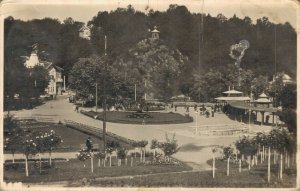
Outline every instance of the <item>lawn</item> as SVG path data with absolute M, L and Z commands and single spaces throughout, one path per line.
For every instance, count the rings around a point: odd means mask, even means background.
M 281 188 L 296 187 L 296 176 L 295 172 L 291 169 L 287 169 L 284 174 L 282 182 L 278 180 L 276 167 L 272 165 L 272 172 L 271 181 L 270 185 L 267 181 L 267 174 L 266 165 L 260 165 L 254 168 L 249 171 L 245 167 L 241 173 L 238 172 L 238 165 L 231 164 L 230 176 L 226 176 L 226 171 L 227 165 L 226 161 L 216 161 L 216 174 L 214 180 L 212 176 L 212 171 L 190 172 L 184 172 L 180 173 L 172 174 L 150 175 L 146 177 L 138 177 L 122 179 L 110 180 L 101 180 L 91 181 L 91 186 L 100 186 L 105 187 L 110 186 L 125 187 L 129 186 L 136 187 L 192 187 L 226 187 L 231 188 L 238 187 L 236 188 L 243 187 L 243 188 L 250 187 L 268 187 Z M 211 160 L 207 162 L 211 165 Z
M 83 144 L 84 146 L 88 137 L 92 137 L 91 138 L 94 144 L 98 144 L 102 149 L 103 147 L 103 140 L 98 137 L 91 134 L 88 134 L 66 126 L 62 124 L 49 123 L 45 122 L 38 122 L 34 120 L 27 120 L 25 121 L 20 121 L 21 127 L 25 128 L 26 129 L 31 133 L 37 133 L 42 132 L 42 133 L 46 132 L 50 132 L 50 130 L 54 130 L 56 134 L 60 136 L 63 140 L 63 142 L 56 148 L 54 148 L 54 152 L 64 152 L 79 151 L 80 149 L 80 145 Z M 120 142 L 120 146 L 123 147 L 129 148 L 131 146 L 123 142 Z M 107 136 L 107 140 L 109 141 L 116 140 L 114 138 Z M 8 154 L 10 153 L 8 152 L 4 152 Z
M 172 164 L 168 165 L 145 165 L 140 163 L 138 157 L 134 158 L 133 167 L 130 166 L 130 157 L 128 157 L 128 163 L 126 166 L 124 160 L 122 160 L 122 165 L 118 168 L 116 158 L 112 157 L 112 167 L 109 167 L 109 162 L 107 161 L 105 168 L 101 163 L 101 167 L 98 167 L 98 159 L 94 159 L 94 173 L 91 173 L 91 160 L 89 159 L 84 162 L 74 159 L 69 161 L 61 162 L 55 161 L 53 162 L 54 166 L 51 168 L 43 168 L 41 175 L 39 172 L 39 168 L 36 168 L 32 162 L 29 166 L 29 177 L 25 177 L 25 168 L 24 163 L 18 163 L 18 168 L 10 168 L 12 164 L 5 164 L 4 173 L 4 181 L 11 182 L 18 182 L 18 181 L 35 183 L 59 181 L 67 181 L 71 184 L 78 185 L 78 181 L 80 182 L 83 178 L 92 179 L 103 177 L 112 177 L 121 176 L 138 175 L 158 173 L 167 172 L 177 172 L 189 170 L 192 168 L 183 163 L 179 165 Z M 151 160 L 149 157 L 146 157 L 146 161 Z
M 193 118 L 189 116 L 184 116 L 180 114 L 176 113 L 168 112 L 170 113 L 154 112 L 144 112 L 140 115 L 146 115 L 150 117 L 148 118 L 132 118 L 128 117 L 136 113 L 134 112 L 127 112 L 111 111 L 107 111 L 106 114 L 106 120 L 109 122 L 119 123 L 132 124 L 144 124 L 142 123 L 149 124 L 171 124 L 188 123 L 193 121 Z M 87 111 L 89 112 L 81 111 L 83 114 L 93 118 L 97 115 L 97 119 L 102 120 L 103 120 L 103 113 L 101 112 Z

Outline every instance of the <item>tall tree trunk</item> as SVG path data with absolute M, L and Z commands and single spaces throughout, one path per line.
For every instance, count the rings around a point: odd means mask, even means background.
M 93 165 L 93 157 L 91 155 L 91 171 L 93 174 L 93 168 L 94 170 Z
M 239 161 L 239 171 L 241 174 L 241 158 Z
M 42 165 L 41 160 L 41 153 L 39 153 L 39 171 L 41 175 L 41 169 Z
M 287 153 L 288 155 L 286 148 L 285 150 L 285 160 L 284 165 L 285 163 L 284 167 L 285 166 L 284 168 L 286 168 L 288 159 L 287 155 L 288 157 Z
M 140 162 L 144 161 L 143 160 L 142 148 L 141 147 L 140 154 Z
M 131 157 L 131 168 L 133 165 L 133 157 Z
M 276 152 L 274 148 L 273 152 L 274 164 L 276 164 Z
M 109 166 L 111 167 L 112 164 L 111 155 L 110 153 L 109 160 Z
M 213 178 L 215 178 L 215 158 L 213 154 Z
M 263 162 L 265 159 L 265 147 L 263 146 L 262 157 L 263 161 L 262 159 Z
M 51 150 L 49 153 L 49 158 L 50 166 L 52 166 L 52 161 Z
M 252 169 L 251 168 L 251 156 L 248 156 L 248 170 Z
M 258 158 L 257 160 L 258 156 L 256 154 L 255 157 L 255 164 L 257 167 L 258 161 L 257 163 Z
M 282 151 L 280 154 L 280 179 L 282 180 L 283 164 L 282 165 L 283 162 L 282 157 L 283 159 L 282 155 Z
M 125 156 L 125 164 L 127 167 L 127 156 Z
M 98 159 L 98 167 L 102 166 L 101 165 L 101 159 Z
M 29 176 L 28 167 L 28 156 L 25 156 L 25 171 L 27 178 Z
M 288 153 L 287 158 L 287 166 L 289 169 L 290 165 L 290 155 Z M 291 156 L 293 157 L 293 155 Z M 293 162 L 293 158 L 292 159 Z
M 268 156 L 268 183 L 270 183 L 270 165 L 271 161 L 269 160 L 271 160 L 270 155 L 271 157 L 271 150 L 269 146 L 269 148 L 268 151 L 269 149 Z
M 229 168 L 230 156 L 227 161 L 227 176 L 229 176 Z

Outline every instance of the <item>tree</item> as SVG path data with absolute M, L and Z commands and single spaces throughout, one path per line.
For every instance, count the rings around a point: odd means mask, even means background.
M 268 81 L 266 76 L 259 76 L 257 77 L 253 80 L 251 90 L 252 88 L 252 93 L 253 93 L 255 98 L 257 99 L 260 94 L 267 91 L 268 85 L 269 87 Z
M 296 84 L 286 84 L 283 88 L 279 98 L 280 98 L 281 104 L 283 108 L 288 109 L 296 109 L 297 95 Z
M 269 93 L 272 98 L 273 96 L 273 103 L 274 107 L 277 107 L 281 105 L 280 102 L 281 101 L 280 98 L 283 91 L 284 86 L 283 81 L 283 73 L 278 73 L 280 74 L 276 74 L 275 77 L 272 82 L 270 86 Z
M 24 134 L 23 130 L 19 127 L 18 123 L 14 120 L 12 116 L 6 116 L 4 119 L 4 129 L 5 135 L 4 146 L 4 150 L 9 151 L 10 151 L 13 157 L 13 164 L 14 162 L 14 155 L 16 151 L 21 149 L 22 147 L 22 143 Z
M 41 95 L 44 94 L 45 94 L 45 90 L 48 86 L 50 81 L 50 77 L 48 71 L 45 67 L 37 65 L 31 69 L 29 69 L 29 83 L 33 85 L 32 86 L 28 88 L 31 93 L 31 96 L 37 98 Z
M 26 135 L 26 137 L 24 137 L 22 147 L 23 147 L 22 150 L 25 156 L 25 168 L 26 176 L 29 176 L 28 165 L 28 161 L 29 155 L 35 155 L 37 152 L 36 146 L 37 146 L 35 142 L 33 141 L 32 137 L 29 136 L 31 135 Z
M 56 134 L 54 130 L 51 130 L 50 133 L 45 133 L 43 137 L 43 142 L 44 150 L 49 152 L 49 159 L 50 167 L 52 163 L 52 159 L 51 154 L 54 148 L 58 146 L 62 141 L 61 137 L 57 135 Z
M 141 152 L 140 153 L 140 162 L 145 162 L 145 148 L 147 144 L 148 146 L 148 141 L 144 140 L 140 141 L 139 140 L 136 144 L 137 147 L 139 147 Z
M 122 149 L 119 149 L 117 153 L 118 157 L 120 160 L 120 167 L 121 165 L 121 160 L 124 159 L 125 159 L 125 164 L 127 164 L 127 150 L 124 148 L 120 148 Z
M 236 141 L 235 144 L 236 148 L 239 150 L 240 154 L 248 156 L 251 156 L 257 153 L 258 147 L 257 143 L 248 137 L 247 136 L 243 136 L 243 137 Z
M 77 155 L 77 159 L 83 162 L 84 164 L 84 168 L 85 167 L 85 163 L 84 162 L 88 159 L 91 158 L 91 153 L 88 151 L 84 150 L 80 150 L 78 154 Z
M 109 155 L 110 161 L 110 167 L 111 165 L 111 155 L 113 151 L 118 150 L 116 149 L 120 147 L 120 146 L 119 142 L 115 141 L 108 141 L 106 144 L 106 151 Z
M 108 104 L 113 105 L 122 98 L 126 97 L 126 92 L 130 91 L 129 88 L 120 76 L 122 71 L 117 71 L 112 65 L 112 59 L 108 56 L 104 56 L 98 57 L 100 56 L 93 55 L 93 56 L 86 58 L 79 59 L 79 60 L 74 66 L 71 71 L 69 79 L 69 84 L 71 88 L 77 91 L 78 95 L 84 98 L 88 99 L 91 95 L 95 95 L 96 83 L 98 83 L 98 96 L 101 101 L 105 96 Z
M 282 109 L 284 110 L 280 111 L 278 115 L 279 115 L 279 119 L 285 123 L 288 128 L 289 131 L 293 133 L 297 134 L 297 115 L 295 111 L 296 110 L 290 109 Z
M 178 152 L 179 148 L 177 142 L 177 140 L 175 138 L 175 132 L 172 137 L 172 139 L 169 139 L 168 135 L 166 133 L 166 142 L 162 143 L 160 147 L 164 151 L 166 159 L 169 163 L 170 159 L 170 155 L 171 156 L 177 152 Z
M 159 148 L 160 148 L 161 143 L 156 140 L 158 139 L 153 139 L 151 142 L 151 147 L 149 148 L 154 149 L 154 153 L 153 156 L 155 159 L 156 155 L 156 149 Z

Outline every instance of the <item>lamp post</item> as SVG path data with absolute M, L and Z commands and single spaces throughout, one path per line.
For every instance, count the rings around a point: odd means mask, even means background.
M 105 138 L 106 130 L 106 80 L 107 66 L 106 59 L 105 61 L 105 67 L 104 71 L 105 70 L 103 78 L 103 98 L 104 96 L 103 105 L 103 140 L 104 148 L 104 152 L 106 152 L 106 136 Z M 105 59 L 107 55 L 106 51 L 107 47 L 107 38 L 105 34 Z
M 196 133 L 196 137 L 198 134 L 198 111 L 195 111 L 196 119 L 196 132 L 195 130 Z

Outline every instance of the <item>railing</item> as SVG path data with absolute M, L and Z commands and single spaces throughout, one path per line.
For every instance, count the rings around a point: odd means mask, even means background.
M 101 128 L 89 126 L 84 124 L 78 123 L 70 120 L 66 120 L 65 122 L 66 126 L 83 132 L 96 136 L 101 138 L 103 136 L 103 132 Z M 106 136 L 111 137 L 118 140 L 119 141 L 130 145 L 136 141 L 132 140 L 120 136 L 116 134 L 110 132 L 106 132 Z
M 190 126 L 191 129 L 190 130 L 196 135 L 232 135 L 240 133 L 246 133 L 250 130 L 249 129 L 246 125 L 242 124 L 226 124 L 222 125 L 210 125 L 194 126 Z

